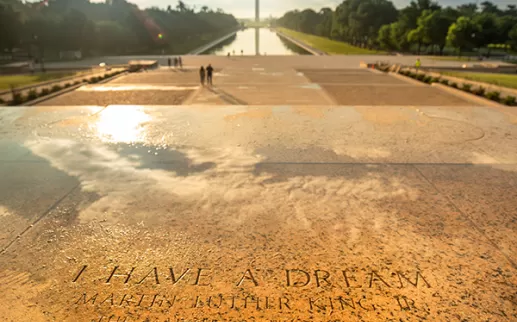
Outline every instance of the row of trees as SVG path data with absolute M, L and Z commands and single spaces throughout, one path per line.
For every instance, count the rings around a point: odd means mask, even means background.
M 480 7 L 474 3 L 461 5 L 455 8 L 449 7 L 443 8 L 437 3 L 430 0 L 419 0 L 413 1 L 405 8 L 398 11 L 390 0 L 345 0 L 334 10 L 325 7 L 318 12 L 311 9 L 290 11 L 275 22 L 279 25 L 290 29 L 348 42 L 358 46 L 376 48 L 395 51 L 408 51 L 413 48 L 420 53 L 421 49 L 425 48 L 434 53 L 438 51 L 441 55 L 447 44 L 461 51 L 477 48 L 487 48 L 486 54 L 490 55 L 490 48 L 498 46 L 505 48 L 512 47 L 517 50 L 517 5 L 508 5 L 506 9 L 501 9 L 492 3 L 487 1 L 481 3 Z
M 186 5 L 183 1 L 179 1 L 175 7 L 168 6 L 166 10 L 155 8 L 141 10 L 135 5 L 123 0 L 114 0 L 98 3 L 87 0 L 44 0 L 38 3 L 24 3 L 19 0 L 0 0 L 0 50 L 4 53 L 19 49 L 26 51 L 43 50 L 47 53 L 63 51 L 81 51 L 85 54 L 121 54 L 158 53 L 164 51 L 168 53 L 182 53 L 202 44 L 208 40 L 238 27 L 239 24 L 235 18 L 219 9 L 215 11 L 205 6 L 197 10 Z

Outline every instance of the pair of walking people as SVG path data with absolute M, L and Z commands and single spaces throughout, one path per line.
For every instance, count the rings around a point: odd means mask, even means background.
M 206 79 L 207 85 L 213 86 L 213 68 L 210 63 L 205 70 L 204 66 L 201 66 L 199 73 L 200 73 L 200 80 L 202 85 L 204 86 L 205 84 L 205 77 Z

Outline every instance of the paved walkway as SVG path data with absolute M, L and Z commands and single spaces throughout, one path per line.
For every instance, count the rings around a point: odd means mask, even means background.
M 230 60 L 220 66 L 216 65 L 213 86 L 200 87 L 198 71 L 196 66 L 189 65 L 184 69 L 161 68 L 157 70 L 127 75 L 107 84 L 84 86 L 75 91 L 51 100 L 46 101 L 41 105 L 110 105 L 114 104 L 165 105 L 301 105 L 319 106 L 340 105 L 373 106 L 446 106 L 471 105 L 473 104 L 430 86 L 407 82 L 389 75 L 366 69 L 354 68 L 320 68 L 301 66 L 291 66 L 287 67 L 276 64 L 276 58 L 272 57 L 267 61 L 260 58 L 244 60 L 240 59 Z
M 178 83 L 176 73 L 168 70 L 128 75 L 105 85 L 82 89 L 59 99 L 81 105 L 92 97 L 104 103 L 92 106 L 68 106 L 0 107 L 0 304 L 0 316 L 7 321 L 242 321 L 517 321 L 517 240 L 517 109 L 468 106 L 440 92 L 425 98 L 412 93 L 429 89 L 365 70 L 333 68 L 321 71 L 315 66 L 283 66 L 273 63 L 269 66 L 222 65 L 213 90 L 197 88 L 195 74 L 183 74 Z M 153 100 L 176 95 L 180 88 L 189 92 L 182 105 L 152 105 Z M 400 104 L 413 97 L 412 105 L 376 105 L 384 99 L 375 95 L 388 88 L 401 90 L 388 100 Z M 148 105 L 131 104 L 150 94 Z M 283 103 L 296 98 L 303 100 L 305 105 Z M 244 106 L 242 100 L 249 104 L 269 101 L 278 103 Z M 351 88 L 361 88 L 362 93 L 350 93 Z M 103 105 L 111 101 L 129 105 Z M 238 86 L 256 87 L 246 92 Z M 337 105 L 355 100 L 357 105 Z

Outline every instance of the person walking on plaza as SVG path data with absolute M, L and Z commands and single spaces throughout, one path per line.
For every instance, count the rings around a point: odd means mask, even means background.
M 176 57 L 174 57 L 174 67 L 177 68 L 178 64 L 178 58 Z
M 419 68 L 420 70 L 421 63 L 420 58 L 417 58 L 416 61 L 415 66 L 418 72 Z
M 168 61 L 168 67 L 171 68 L 172 62 L 171 58 L 169 56 Z
M 183 64 L 181 56 L 179 57 L 178 58 L 178 63 L 180 68 L 182 69 L 183 68 Z
M 200 76 L 200 81 L 203 87 L 205 84 L 205 70 L 203 66 L 202 65 L 199 72 Z
M 210 63 L 206 69 L 207 73 L 207 84 L 211 86 L 213 85 L 213 79 L 212 81 L 213 75 L 213 68 Z

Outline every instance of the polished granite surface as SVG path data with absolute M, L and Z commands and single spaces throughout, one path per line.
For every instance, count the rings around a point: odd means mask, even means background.
M 51 106 L 0 108 L 0 315 L 6 321 L 459 321 L 517 321 L 517 109 L 451 106 L 436 107 L 388 106 L 225 106 L 160 106 L 112 105 L 108 106 Z

